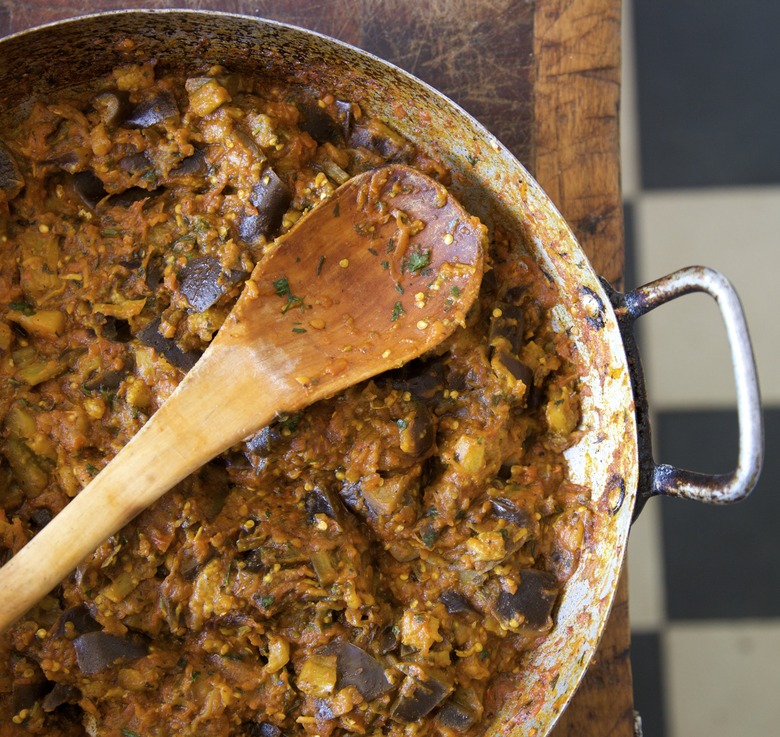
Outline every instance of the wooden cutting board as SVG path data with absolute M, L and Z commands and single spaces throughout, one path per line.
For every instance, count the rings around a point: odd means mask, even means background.
M 534 175 L 569 222 L 597 272 L 616 286 L 621 282 L 623 266 L 623 226 L 620 193 L 618 115 L 620 95 L 620 0 L 319 0 L 150 0 L 143 7 L 210 9 L 258 16 L 287 22 L 330 35 L 371 52 L 424 79 L 470 112 L 514 152 Z M 628 597 L 625 573 L 621 580 L 611 616 L 593 663 L 575 696 L 553 732 L 553 737 L 631 737 L 634 733 L 632 685 L 629 657 Z M 109 0 L 0 0 L 0 36 L 67 17 L 137 5 Z

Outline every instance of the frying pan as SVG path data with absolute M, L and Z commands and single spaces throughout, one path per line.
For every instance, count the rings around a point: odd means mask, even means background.
M 6 124 L 23 115 L 31 99 L 70 86 L 82 86 L 127 62 L 156 57 L 161 67 L 189 69 L 218 63 L 234 71 L 273 77 L 284 83 L 330 90 L 337 98 L 358 101 L 365 112 L 382 120 L 452 170 L 454 194 L 492 230 L 501 226 L 532 254 L 560 296 L 552 314 L 556 328 L 568 334 L 582 379 L 581 439 L 566 453 L 571 480 L 591 489 L 594 522 L 578 568 L 561 596 L 554 629 L 539 647 L 528 656 L 514 684 L 513 694 L 486 730 L 489 735 L 547 735 L 577 688 L 594 652 L 608 616 L 624 558 L 630 524 L 649 496 L 671 495 L 720 504 L 742 500 L 755 485 L 763 460 L 762 424 L 756 372 L 746 324 L 737 294 L 724 276 L 706 267 L 690 267 L 623 295 L 596 276 L 569 227 L 533 178 L 499 141 L 458 106 L 420 80 L 366 52 L 303 29 L 250 17 L 210 12 L 160 10 L 105 13 L 59 22 L 0 40 L 0 80 Z M 740 436 L 738 464 L 734 473 L 710 476 L 654 463 L 641 367 L 633 337 L 633 324 L 638 317 L 670 300 L 696 290 L 710 294 L 720 308 L 731 347 L 737 393 Z

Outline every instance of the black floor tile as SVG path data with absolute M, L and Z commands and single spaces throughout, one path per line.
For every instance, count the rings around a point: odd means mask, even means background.
M 691 187 L 779 183 L 780 179 L 780 148 L 777 135 L 777 121 L 780 117 L 780 56 L 777 39 L 780 26 L 780 2 L 773 0 L 633 0 L 640 131 L 642 180 L 645 188 Z
M 665 707 L 661 643 L 659 633 L 639 634 L 633 633 L 631 639 L 631 658 L 634 693 L 634 707 L 641 717 L 644 737 L 665 737 L 666 732 L 665 719 Z
M 652 499 L 649 503 L 662 504 L 664 563 L 666 585 L 667 617 L 672 620 L 780 617 L 780 535 L 777 530 L 780 519 L 780 459 L 776 451 L 780 446 L 780 408 L 771 408 L 764 412 L 767 455 L 759 483 L 748 499 L 736 505 L 714 506 L 678 499 Z M 675 411 L 658 413 L 653 431 L 657 460 L 703 472 L 730 472 L 736 464 L 737 430 L 736 412 L 727 411 Z

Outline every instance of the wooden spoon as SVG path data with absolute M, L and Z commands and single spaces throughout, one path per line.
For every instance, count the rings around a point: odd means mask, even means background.
M 398 164 L 356 176 L 301 219 L 291 231 L 279 238 L 254 270 L 232 312 L 200 360 L 156 413 L 90 484 L 0 570 L 0 631 L 46 595 L 97 547 L 178 482 L 217 455 L 268 424 L 277 414 L 293 412 L 386 370 L 397 367 L 438 345 L 461 323 L 479 291 L 487 231 L 456 202 L 440 184 L 410 168 Z

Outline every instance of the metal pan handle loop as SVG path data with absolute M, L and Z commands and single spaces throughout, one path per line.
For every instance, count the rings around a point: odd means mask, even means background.
M 659 306 L 684 295 L 700 291 L 711 296 L 719 307 L 725 326 L 730 347 L 736 388 L 739 429 L 739 447 L 737 468 L 730 474 L 703 474 L 663 464 L 655 464 L 651 456 L 647 483 L 652 488 L 644 492 L 645 496 L 662 495 L 676 496 L 716 504 L 726 504 L 740 501 L 746 497 L 756 484 L 763 462 L 763 424 L 756 367 L 744 314 L 738 295 L 727 278 L 717 271 L 704 266 L 693 266 L 678 271 L 620 296 L 615 308 L 625 337 L 625 327 L 631 327 L 636 319 Z

